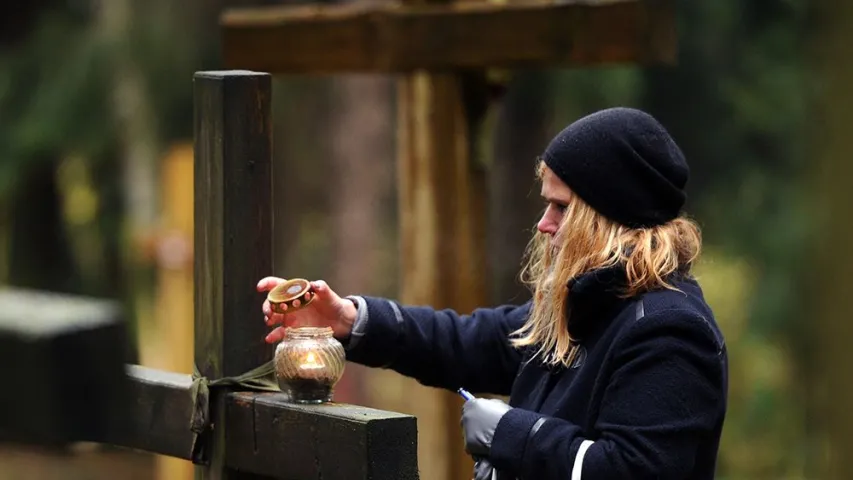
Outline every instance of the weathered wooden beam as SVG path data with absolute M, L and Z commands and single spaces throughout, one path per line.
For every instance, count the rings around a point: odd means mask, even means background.
M 195 111 L 194 186 L 195 206 L 194 215 L 195 363 L 200 374 L 211 380 L 240 375 L 269 361 L 273 355 L 273 348 L 263 341 L 268 330 L 258 313 L 263 297 L 255 291 L 255 282 L 272 271 L 272 179 L 271 76 L 266 73 L 242 71 L 196 72 L 194 79 Z M 216 393 L 211 400 L 212 436 L 212 451 L 208 452 L 209 465 L 199 467 L 202 478 L 239 477 L 225 471 L 226 443 L 224 396 Z
M 129 387 L 129 394 L 125 402 L 110 407 L 118 415 L 128 420 L 121 427 L 106 431 L 92 440 L 103 443 L 141 450 L 189 460 L 192 447 L 192 436 L 189 427 L 192 414 L 192 401 L 190 390 L 192 380 L 190 375 L 168 372 L 135 365 L 126 365 L 126 371 Z
M 224 397 L 225 429 L 228 433 L 223 450 L 227 453 L 222 463 L 231 471 L 295 480 L 323 479 L 328 480 L 404 480 L 417 479 L 417 434 L 416 419 L 411 416 L 345 404 L 299 405 L 288 403 L 285 394 L 236 392 Z M 130 387 L 128 401 L 112 406 L 114 413 L 130 422 L 105 432 L 90 440 L 191 460 L 192 437 L 189 426 L 192 413 L 191 376 L 130 365 L 126 369 Z
M 44 444 L 61 444 L 90 439 L 119 426 L 123 418 L 113 415 L 110 406 L 125 401 L 127 392 L 123 366 L 127 359 L 127 332 L 121 309 L 115 302 L 79 296 L 12 288 L 0 289 L 0 409 L 0 438 L 7 441 Z
M 273 6 L 225 10 L 221 18 L 224 63 L 227 67 L 263 70 L 273 73 L 318 74 L 349 72 L 405 72 L 419 69 L 434 70 L 496 67 L 500 68 L 549 67 L 619 63 L 672 63 L 676 58 L 675 0 L 619 0 L 554 2 L 550 0 L 523 0 L 509 3 L 475 2 L 364 5 L 357 2 L 345 5 Z
M 405 303 L 455 309 L 462 313 L 467 313 L 486 303 L 484 225 L 486 215 L 483 209 L 483 173 L 476 170 L 472 157 L 472 122 L 465 107 L 469 99 L 466 94 L 474 95 L 484 92 L 467 91 L 463 75 L 446 73 L 416 73 L 401 77 L 398 83 L 398 169 L 401 286 L 400 299 Z M 473 463 L 465 453 L 459 424 L 462 402 L 458 396 L 448 392 L 412 385 L 410 395 L 431 398 L 433 414 L 445 420 L 421 429 L 421 458 L 444 458 L 446 463 L 431 462 L 424 466 L 425 478 L 465 478 L 471 475 Z
M 230 393 L 228 400 L 226 429 L 228 433 L 227 463 L 229 467 L 283 479 L 362 480 L 416 480 L 418 476 L 416 419 L 411 416 L 344 404 L 304 405 L 289 404 L 282 393 Z

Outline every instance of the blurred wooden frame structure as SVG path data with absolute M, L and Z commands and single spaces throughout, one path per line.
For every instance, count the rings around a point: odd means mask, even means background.
M 565 1 L 523 0 L 516 2 L 404 0 L 400 2 L 363 4 L 357 0 L 349 4 L 251 7 L 226 10 L 221 17 L 224 67 L 294 75 L 323 75 L 353 73 L 398 74 L 398 151 L 397 156 L 401 242 L 401 300 L 406 303 L 425 304 L 467 312 L 486 303 L 485 206 L 485 177 L 472 160 L 474 137 L 490 101 L 489 70 L 537 67 L 573 67 L 618 63 L 659 64 L 674 63 L 676 55 L 675 0 L 609 0 Z M 458 424 L 461 401 L 449 392 L 410 388 L 413 413 L 419 414 L 415 403 L 439 405 L 443 422 L 419 425 L 419 447 L 422 479 L 469 479 L 472 463 L 464 453 Z
M 351 405 L 331 404 L 309 406 L 290 404 L 282 393 L 226 384 L 218 388 L 215 381 L 240 376 L 272 360 L 273 348 L 262 340 L 268 329 L 254 314 L 265 297 L 254 290 L 258 279 L 272 270 L 272 181 L 271 76 L 262 72 L 197 72 L 194 77 L 193 250 L 193 362 L 198 373 L 193 375 L 129 364 L 125 366 L 127 329 L 117 302 L 0 288 L 0 375 L 23 389 L 0 390 L 0 441 L 58 445 L 86 441 L 125 447 L 192 461 L 196 466 L 196 479 L 317 479 L 408 480 L 417 478 L 416 423 L 412 416 Z M 208 384 L 210 396 L 196 395 Z M 167 318 L 162 320 L 180 323 L 185 319 Z

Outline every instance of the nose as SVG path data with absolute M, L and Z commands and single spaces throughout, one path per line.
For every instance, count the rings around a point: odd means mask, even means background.
M 557 232 L 558 226 L 556 222 L 550 216 L 547 210 L 537 224 L 537 228 L 539 232 L 553 236 Z

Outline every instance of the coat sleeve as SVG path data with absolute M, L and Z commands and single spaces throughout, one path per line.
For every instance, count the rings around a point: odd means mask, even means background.
M 474 393 L 509 394 L 521 362 L 522 352 L 509 345 L 509 334 L 524 324 L 530 304 L 476 310 L 470 315 L 461 315 L 449 309 L 437 310 L 427 307 L 403 306 L 390 299 L 366 297 L 350 297 L 358 306 L 359 315 L 347 348 L 347 360 L 367 366 L 387 368 L 414 379 L 425 385 L 453 390 L 463 387 Z
M 491 459 L 496 468 L 509 472 L 522 479 L 554 480 L 579 478 L 589 480 L 620 478 L 629 479 L 686 479 L 693 470 L 696 449 L 721 425 L 725 408 L 726 384 L 725 344 L 703 319 L 691 312 L 667 311 L 635 323 L 627 334 L 617 341 L 614 368 L 601 403 L 595 430 L 601 433 L 597 438 L 585 438 L 580 427 L 567 421 L 513 408 L 502 418 L 496 429 L 491 450 Z

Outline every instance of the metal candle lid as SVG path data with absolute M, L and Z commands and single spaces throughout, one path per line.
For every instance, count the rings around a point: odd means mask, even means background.
M 272 310 L 277 313 L 290 313 L 305 307 L 311 303 L 316 296 L 314 293 L 313 288 L 308 280 L 296 278 L 288 280 L 273 288 L 267 295 Z

